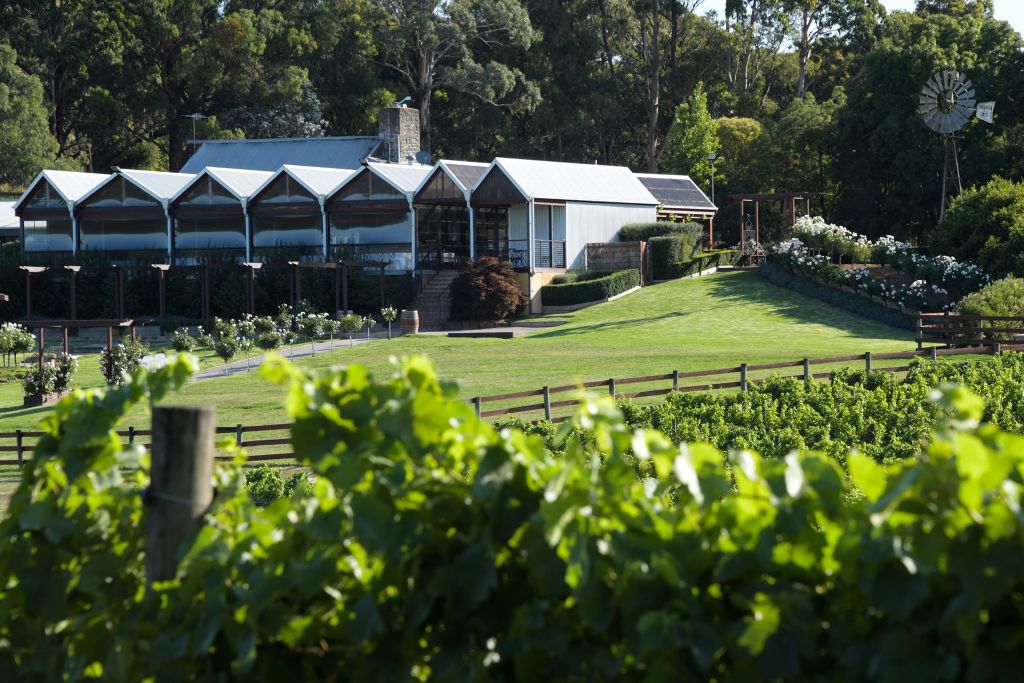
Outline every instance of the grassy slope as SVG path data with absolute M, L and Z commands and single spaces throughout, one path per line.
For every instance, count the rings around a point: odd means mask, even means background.
M 387 370 L 389 357 L 423 352 L 434 360 L 443 376 L 461 381 L 463 396 L 494 394 L 583 380 L 734 366 L 744 361 L 753 363 L 912 348 L 912 334 L 863 319 L 773 285 L 748 272 L 735 272 L 655 285 L 620 300 L 558 317 L 567 324 L 539 330 L 527 337 L 508 340 L 486 339 L 451 339 L 439 336 L 406 337 L 321 354 L 297 361 L 304 366 L 320 368 L 342 363 L 361 362 L 376 370 Z M 282 422 L 281 389 L 268 385 L 254 372 L 193 383 L 172 400 L 176 403 L 215 405 L 220 425 Z M 22 409 L 20 384 L 0 384 L 0 417 L 0 431 L 32 429 L 48 408 Z M 84 357 L 78 379 L 81 386 L 98 386 L 101 382 L 95 355 Z M 130 413 L 124 424 L 147 428 L 149 420 L 144 407 Z M 0 477 L 0 512 L 4 506 L 2 499 L 16 484 L 17 474 Z M 204 365 L 214 361 L 205 354 Z
M 560 316 L 567 323 L 512 340 L 486 339 L 454 339 L 438 336 L 407 337 L 334 351 L 298 361 L 301 365 L 320 368 L 342 363 L 363 363 L 376 370 L 387 370 L 389 357 L 423 352 L 435 361 L 443 377 L 460 380 L 463 396 L 494 394 L 583 380 L 732 366 L 744 361 L 753 363 L 874 351 L 912 349 L 912 334 L 869 321 L 770 284 L 746 271 L 662 283 L 611 303 Z M 219 424 L 274 422 L 281 418 L 280 393 L 252 372 L 230 377 L 207 380 L 190 385 L 173 400 L 177 403 L 214 405 L 217 409 Z M 0 408 L 0 431 L 32 427 L 46 409 Z M 94 387 L 101 382 L 94 356 L 83 358 L 79 384 Z M 22 398 L 19 384 L 0 385 L 0 406 L 17 406 Z M 140 411 L 129 422 L 140 427 L 149 422 Z

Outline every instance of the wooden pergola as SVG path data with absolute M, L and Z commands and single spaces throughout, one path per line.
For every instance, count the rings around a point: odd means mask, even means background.
M 131 336 L 135 338 L 136 321 L 129 319 L 100 319 L 98 320 L 59 320 L 27 321 L 23 324 L 29 329 L 37 330 L 38 366 L 42 370 L 46 329 L 61 329 L 63 338 L 63 350 L 65 354 L 69 354 L 69 330 L 76 330 L 84 328 L 107 328 L 107 348 L 109 352 L 113 347 L 113 329 L 129 329 Z
M 113 273 L 115 288 L 115 320 L 126 320 L 125 273 L 155 270 L 159 273 L 159 321 L 167 317 L 166 278 L 171 271 L 185 271 L 198 272 L 200 285 L 201 319 L 208 323 L 212 318 L 209 272 L 213 270 L 233 270 L 245 273 L 248 313 L 256 315 L 255 280 L 256 271 L 289 268 L 290 303 L 294 306 L 301 298 L 301 269 L 326 269 L 335 271 L 335 310 L 348 310 L 349 268 L 374 268 L 378 270 L 381 308 L 386 304 L 384 283 L 385 271 L 390 261 L 344 260 L 333 262 L 309 262 L 291 261 L 286 264 L 267 264 L 263 263 L 178 265 L 159 263 L 144 265 L 89 266 L 75 265 L 53 266 L 18 266 L 17 270 L 23 271 L 25 276 L 25 321 L 32 321 L 32 286 L 33 276 L 49 271 L 68 270 L 70 275 L 69 292 L 69 322 L 78 321 L 77 308 L 77 281 L 80 273 Z M 47 323 L 51 328 L 60 326 Z
M 770 193 L 750 193 L 729 195 L 730 199 L 739 200 L 739 229 L 742 242 L 744 225 L 745 207 L 748 202 L 752 202 L 755 208 L 754 215 L 755 239 L 759 244 L 760 202 L 779 202 L 789 227 L 795 226 L 797 215 L 797 202 L 805 201 L 805 215 L 809 215 L 811 198 L 821 197 L 823 193 L 817 192 L 799 192 L 781 191 Z

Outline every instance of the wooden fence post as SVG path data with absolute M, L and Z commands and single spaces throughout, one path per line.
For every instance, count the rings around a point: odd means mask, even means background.
M 615 381 L 613 377 L 608 380 L 609 391 L 609 395 L 614 399 L 616 395 Z
M 933 346 L 930 350 L 930 354 L 932 362 L 933 361 L 937 361 L 938 359 L 938 347 Z
M 810 360 L 807 358 L 803 358 L 803 378 L 805 382 L 809 382 L 811 378 L 810 375 Z
M 472 398 L 475 411 L 477 418 L 481 418 L 481 399 L 478 395 L 477 397 Z
M 679 387 L 679 370 L 673 370 L 672 375 L 672 387 L 673 391 L 677 391 Z
M 748 390 L 747 363 L 742 363 L 740 367 L 740 388 L 742 392 L 746 392 Z
M 865 358 L 865 369 L 867 374 L 870 374 L 872 371 L 872 357 L 871 352 L 867 352 L 864 354 Z
M 543 395 L 544 407 L 545 419 L 549 421 L 551 420 L 551 408 L 549 388 L 548 386 L 543 386 Z
M 243 425 L 239 423 L 240 424 L 236 424 L 236 445 L 240 447 L 243 445 L 244 439 L 243 437 L 244 429 Z
M 995 355 L 999 355 L 1002 353 L 1001 342 L 993 342 L 991 354 Z
M 135 430 L 133 426 L 128 426 L 128 442 L 130 446 L 134 443 L 135 435 Z
M 173 579 L 176 574 L 180 545 L 196 532 L 203 515 L 213 501 L 212 468 L 214 457 L 215 411 L 210 407 L 157 407 L 152 412 L 152 441 L 151 482 L 146 494 L 148 509 L 146 549 L 146 566 L 147 584 Z
M 921 350 L 923 347 L 923 331 L 924 317 L 919 313 L 917 320 L 916 340 L 917 346 L 917 350 Z
M 16 430 L 17 448 L 17 455 L 18 465 L 20 469 L 23 465 L 24 460 L 23 451 L 23 433 L 21 429 Z

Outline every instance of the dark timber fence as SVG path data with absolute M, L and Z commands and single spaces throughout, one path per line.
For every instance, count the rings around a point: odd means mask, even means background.
M 951 348 L 932 347 L 914 351 L 865 353 L 852 355 L 757 364 L 744 363 L 732 367 L 692 371 L 673 371 L 663 374 L 598 380 L 466 399 L 480 418 L 527 415 L 530 420 L 549 419 L 560 423 L 570 415 L 554 416 L 554 412 L 577 405 L 578 401 L 572 394 L 582 389 L 603 389 L 614 398 L 638 399 L 664 396 L 674 392 L 696 392 L 734 389 L 745 391 L 763 378 L 752 378 L 751 373 L 799 368 L 797 373 L 780 376 L 807 380 L 829 378 L 836 369 L 814 372 L 816 366 L 847 366 L 851 363 L 862 363 L 866 372 L 903 373 L 910 369 L 908 365 L 877 367 L 876 362 L 924 357 L 934 360 L 944 356 L 999 354 L 1006 350 L 1024 351 L 1024 343 L 1006 343 L 990 340 L 986 344 Z M 237 425 L 216 427 L 216 435 L 233 435 L 235 444 L 249 451 L 248 461 L 280 460 L 295 457 L 290 450 L 289 423 L 262 425 Z M 0 454 L 15 454 L 14 458 L 0 459 L 0 465 L 22 465 L 31 454 L 43 432 L 37 431 L 17 430 L 12 432 L 0 432 Z M 151 447 L 152 431 L 130 427 L 117 433 L 131 444 Z M 624 387 L 637 387 L 637 391 L 622 391 Z M 232 456 L 216 456 L 221 460 L 230 460 Z M 246 438 L 250 434 L 258 434 L 257 438 Z M 496 403 L 494 409 L 484 407 Z
M 981 346 L 990 346 L 996 344 L 1016 343 L 1020 335 L 1024 335 L 1024 316 L 990 316 L 942 313 L 920 313 L 917 320 L 917 345 L 919 350 L 928 343 L 945 345 L 950 348 Z

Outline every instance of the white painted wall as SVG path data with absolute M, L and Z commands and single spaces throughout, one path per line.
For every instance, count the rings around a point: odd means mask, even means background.
M 568 269 L 582 269 L 584 265 L 584 252 L 586 243 L 604 243 L 617 241 L 617 233 L 622 226 L 629 223 L 652 222 L 656 221 L 656 206 L 616 204 L 594 204 L 569 202 L 566 206 L 566 260 Z

